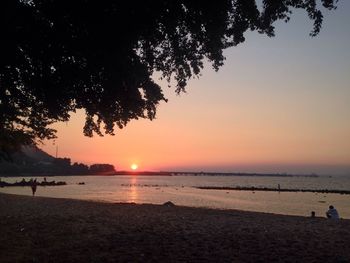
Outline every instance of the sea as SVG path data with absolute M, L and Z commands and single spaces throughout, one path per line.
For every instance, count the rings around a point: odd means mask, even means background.
M 232 209 L 289 215 L 310 216 L 311 211 L 315 211 L 317 217 L 324 217 L 329 205 L 333 205 L 338 211 L 341 218 L 350 219 L 350 195 L 329 193 L 295 192 L 248 191 L 234 190 L 217 190 L 199 189 L 195 187 L 260 187 L 277 188 L 279 184 L 281 189 L 309 189 L 350 190 L 350 176 L 320 176 L 316 177 L 304 176 L 224 176 L 217 175 L 213 176 L 200 175 L 168 176 L 137 175 L 136 173 L 132 175 L 114 176 L 63 176 L 47 177 L 47 181 L 65 181 L 68 185 L 38 187 L 36 196 L 88 200 L 115 203 L 160 204 L 170 201 L 176 205 L 180 206 L 201 207 L 219 209 Z M 0 192 L 6 193 L 32 196 L 30 187 L 0 187 Z M 22 177 L 2 177 L 1 180 L 11 183 L 22 180 Z M 37 181 L 42 181 L 44 177 L 37 177 Z

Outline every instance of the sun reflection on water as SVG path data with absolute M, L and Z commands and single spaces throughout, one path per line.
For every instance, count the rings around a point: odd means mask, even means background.
M 132 176 L 131 179 L 130 184 L 130 188 L 128 202 L 133 203 L 131 202 L 135 202 L 136 203 L 138 199 L 137 181 L 137 176 Z

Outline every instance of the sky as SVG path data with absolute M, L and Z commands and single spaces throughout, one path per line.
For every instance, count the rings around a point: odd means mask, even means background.
M 207 63 L 200 78 L 189 80 L 186 93 L 178 95 L 155 75 L 155 80 L 162 85 L 165 94 L 169 101 L 160 104 L 156 120 L 137 120 L 130 123 L 123 130 L 117 130 L 115 136 L 109 136 L 88 138 L 83 136 L 84 112 L 73 113 L 70 122 L 54 124 L 59 138 L 54 141 L 47 141 L 40 148 L 55 156 L 57 147 L 59 157 L 70 157 L 72 162 L 95 163 L 109 163 L 115 165 L 117 170 L 129 170 L 133 163 L 137 164 L 139 170 L 158 171 L 200 171 L 308 174 L 345 174 L 350 176 L 350 18 L 350 1 L 343 0 L 338 2 L 338 9 L 334 11 L 326 11 L 322 30 L 317 37 L 309 37 L 313 24 L 302 11 L 293 14 L 290 23 L 276 22 L 276 36 L 271 38 L 252 32 L 246 33 L 246 41 L 241 45 L 225 50 L 226 63 L 217 73 Z

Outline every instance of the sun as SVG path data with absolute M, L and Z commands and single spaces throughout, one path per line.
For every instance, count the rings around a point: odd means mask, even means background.
M 138 165 L 134 163 L 131 165 L 131 169 L 134 170 L 136 170 L 138 167 Z

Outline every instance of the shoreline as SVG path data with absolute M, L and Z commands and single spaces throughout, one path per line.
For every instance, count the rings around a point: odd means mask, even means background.
M 334 221 L 323 218 L 312 218 L 243 211 L 142 204 L 120 203 L 112 203 L 67 199 L 25 196 L 0 193 L 0 230 L 2 234 L 0 238 L 0 262 L 150 262 L 269 262 L 302 262 L 350 262 L 350 220 L 345 219 Z
M 279 217 L 293 217 L 307 219 L 311 219 L 309 215 L 308 216 L 304 215 L 284 214 L 275 213 L 271 212 L 265 212 L 257 211 L 243 210 L 231 208 L 221 208 L 201 206 L 191 206 L 181 205 L 175 204 L 170 201 L 165 202 L 164 204 L 148 203 L 123 202 L 115 202 L 103 200 L 93 199 L 85 199 L 61 197 L 39 196 L 34 196 L 34 197 L 29 194 L 26 195 L 10 193 L 6 193 L 0 192 L 0 200 L 2 196 L 11 196 L 15 198 L 22 198 L 26 199 L 26 198 L 30 199 L 55 200 L 65 202 L 76 202 L 89 203 L 97 205 L 102 204 L 106 205 L 127 206 L 137 207 L 140 206 L 169 207 L 173 207 L 177 209 L 188 209 L 213 211 L 232 212 L 254 214 L 257 216 L 262 215 L 267 215 Z M 317 216 L 313 219 L 327 220 L 326 216 Z M 348 221 L 350 225 L 350 218 L 342 218 L 341 216 L 340 220 Z
M 165 202 L 170 201 L 176 205 L 197 208 L 203 208 L 223 210 L 235 210 L 265 213 L 270 213 L 278 215 L 287 215 L 309 217 L 312 210 L 318 216 L 323 217 L 329 205 L 335 205 L 343 219 L 350 219 L 349 206 L 348 208 L 349 195 L 343 195 L 335 193 L 324 194 L 312 193 L 293 191 L 289 192 L 267 191 L 248 191 L 230 190 L 226 191 L 218 190 L 197 190 L 197 195 L 206 198 L 199 202 L 190 197 L 186 199 L 186 194 L 192 189 L 182 191 L 182 188 L 174 188 L 163 192 L 160 187 L 156 187 L 148 194 L 141 198 L 134 199 L 128 195 L 133 192 L 128 188 L 121 188 L 117 195 L 96 195 L 86 192 L 86 188 L 82 188 L 81 183 L 68 184 L 76 190 L 65 193 L 64 187 L 38 186 L 36 197 L 42 197 L 75 200 L 83 200 L 95 202 L 103 202 L 111 204 L 116 203 L 128 203 L 161 205 Z M 27 196 L 32 196 L 32 192 L 29 186 L 17 186 L 0 188 L 0 193 Z M 151 199 L 154 194 L 159 194 L 163 196 L 158 199 Z M 182 192 L 184 192 L 184 199 L 181 199 Z M 78 194 L 82 191 L 83 194 Z

